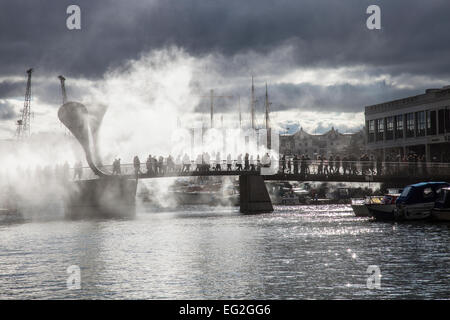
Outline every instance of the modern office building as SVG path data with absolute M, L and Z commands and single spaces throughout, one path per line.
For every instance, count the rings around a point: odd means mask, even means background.
M 450 161 L 450 85 L 439 89 L 427 89 L 425 93 L 418 95 L 365 107 L 366 135 L 368 151 L 379 155 L 385 158 L 388 155 L 407 155 L 412 152 L 421 155 L 426 155 L 427 161 L 435 160 L 445 162 Z

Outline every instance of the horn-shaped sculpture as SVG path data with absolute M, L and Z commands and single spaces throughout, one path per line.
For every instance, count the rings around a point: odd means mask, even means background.
M 67 102 L 60 107 L 58 111 L 58 117 L 60 120 L 70 131 L 77 139 L 85 151 L 86 159 L 90 167 L 97 176 L 104 177 L 112 174 L 105 172 L 101 169 L 102 165 L 98 152 L 97 141 L 99 128 L 106 110 L 105 106 L 101 106 L 98 110 L 89 114 L 88 110 L 83 104 L 76 102 Z
M 89 117 L 89 123 L 93 139 L 93 151 L 94 163 L 99 167 L 103 167 L 103 165 L 98 148 L 98 133 L 105 114 L 108 106 L 102 105 L 98 105 L 98 107 L 90 110 L 88 110 Z

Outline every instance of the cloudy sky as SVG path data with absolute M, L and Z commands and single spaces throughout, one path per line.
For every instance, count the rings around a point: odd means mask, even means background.
M 333 126 L 345 131 L 354 131 L 363 125 L 363 106 L 421 93 L 427 88 L 450 84 L 449 0 L 369 0 L 108 0 L 0 0 L 0 138 L 12 138 L 23 101 L 27 69 L 33 66 L 33 132 L 61 130 L 55 114 L 62 100 L 56 75 L 63 74 L 67 79 L 66 83 L 69 99 L 93 105 L 103 103 L 109 106 L 109 120 L 105 119 L 105 132 L 137 124 L 155 126 L 162 123 L 173 126 L 178 118 L 187 123 L 188 116 L 209 111 L 208 99 L 202 98 L 213 88 L 217 94 L 234 97 L 217 99 L 217 122 L 222 114 L 226 120 L 236 121 L 239 102 L 244 113 L 244 121 L 248 121 L 251 75 L 255 77 L 258 114 L 258 122 L 262 123 L 264 88 L 267 81 L 274 120 L 277 124 L 296 123 L 310 131 L 322 132 Z M 68 30 L 66 26 L 66 7 L 76 3 L 81 9 L 81 30 Z M 366 29 L 366 9 L 372 3 L 381 7 L 381 30 Z M 205 113 L 204 120 L 209 120 L 209 115 Z

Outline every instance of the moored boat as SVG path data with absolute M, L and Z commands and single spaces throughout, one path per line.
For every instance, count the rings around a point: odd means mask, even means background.
M 438 221 L 450 221 L 450 187 L 445 187 L 440 190 L 440 194 L 438 198 L 435 203 L 434 207 L 431 212 L 431 216 L 433 220 Z
M 449 187 L 450 184 L 446 182 L 424 182 L 415 184 L 406 187 L 396 201 L 395 220 L 424 220 L 430 218 L 432 209 L 435 205 L 435 202 L 440 194 L 442 188 Z
M 365 217 L 369 216 L 369 212 L 368 209 L 365 204 L 366 204 L 366 199 L 362 198 L 352 198 L 351 201 L 351 206 L 356 217 Z
M 369 212 L 369 215 L 377 220 L 390 221 L 395 220 L 396 199 L 401 195 L 399 194 L 385 194 L 379 201 L 372 201 L 371 203 L 365 204 Z

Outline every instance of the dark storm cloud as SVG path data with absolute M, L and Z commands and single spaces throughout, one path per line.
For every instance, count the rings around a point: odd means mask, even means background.
M 383 80 L 369 85 L 355 85 L 347 84 L 324 86 L 305 84 L 296 85 L 292 84 L 282 84 L 274 87 L 271 92 L 271 98 L 273 105 L 271 109 L 275 111 L 286 110 L 294 108 L 299 108 L 323 112 L 339 112 L 343 111 L 348 112 L 361 112 L 365 106 L 408 96 L 419 94 L 425 92 L 418 92 L 417 89 L 399 89 L 386 84 Z
M 33 82 L 33 94 L 43 102 L 55 106 L 59 106 L 61 95 L 56 75 L 63 74 L 69 79 L 80 78 L 101 79 L 107 69 L 119 66 L 126 60 L 135 59 L 148 50 L 177 46 L 196 57 L 213 57 L 214 64 L 211 71 L 229 83 L 228 89 L 221 89 L 220 94 L 241 96 L 242 112 L 248 112 L 249 85 L 245 87 L 235 84 L 235 77 L 264 76 L 270 81 L 271 76 L 280 75 L 296 68 L 334 68 L 358 65 L 367 67 L 364 72 L 373 77 L 385 74 L 393 76 L 406 74 L 427 76 L 432 79 L 448 79 L 450 75 L 450 43 L 448 39 L 450 2 L 446 0 L 379 1 L 375 0 L 239 0 L 153 0 L 95 0 L 16 0 L 12 1 L 0 0 L 0 76 L 24 76 L 24 82 L 0 82 L 0 98 L 23 97 L 25 90 L 25 70 L 30 66 L 34 67 L 36 76 L 47 77 L 48 81 Z M 418 84 L 414 89 L 399 89 L 374 80 L 371 84 L 353 85 L 349 84 L 325 85 L 283 83 L 270 86 L 271 109 L 276 111 L 300 108 L 304 110 L 360 112 L 365 105 L 422 93 L 428 84 Z M 382 31 L 371 31 L 366 28 L 366 8 L 371 4 L 381 5 Z M 82 30 L 70 31 L 66 28 L 66 7 L 74 3 L 81 7 Z M 218 110 L 225 112 L 237 110 L 237 99 L 215 101 Z M 69 99 L 82 97 L 84 89 L 69 83 L 68 90 Z M 264 100 L 264 89 L 260 85 L 257 89 L 258 102 L 257 107 L 262 113 Z M 197 106 L 196 111 L 209 111 L 209 103 L 207 99 Z
M 1 98 L 10 97 L 8 98 L 14 97 L 18 97 L 25 94 L 26 78 L 23 83 L 7 81 L 0 81 L 0 100 Z
M 117 0 L 101 1 L 82 0 L 72 1 L 33 1 L 23 0 L 7 1 L 3 0 L 0 15 L 0 73 L 15 74 L 31 65 L 42 68 L 46 72 L 61 72 L 74 76 L 98 77 L 110 66 L 120 64 L 124 59 L 135 58 L 143 51 L 173 44 L 185 48 L 190 54 L 199 55 L 215 52 L 230 56 L 251 50 L 264 53 L 284 44 L 295 46 L 295 62 L 297 66 L 325 65 L 330 66 L 348 65 L 357 63 L 378 66 L 393 73 L 403 73 L 450 74 L 448 31 L 450 24 L 447 14 L 450 8 L 450 2 L 443 0 L 380 1 L 356 0 L 337 1 L 331 0 L 306 0 L 302 1 L 272 0 L 247 0 L 243 1 L 223 0 L 208 1 L 200 0 L 121 1 Z M 82 31 L 70 31 L 65 28 L 66 9 L 69 4 L 78 4 L 82 11 Z M 380 4 L 382 12 L 382 31 L 369 31 L 365 26 L 367 5 Z
M 377 81 L 372 84 L 364 85 L 357 85 L 345 84 L 325 86 L 309 84 L 293 84 L 283 83 L 269 86 L 270 111 L 303 110 L 308 110 L 320 112 L 361 112 L 365 106 L 382 102 L 419 94 L 424 93 L 425 88 L 413 89 L 399 89 L 389 85 L 382 81 Z M 234 113 L 238 110 L 237 95 L 232 99 L 216 99 L 214 103 L 216 111 L 226 113 L 230 112 Z M 261 86 L 256 86 L 255 90 L 256 94 L 256 109 L 259 114 L 263 113 L 265 109 L 265 88 Z M 249 112 L 250 106 L 249 93 L 245 92 L 241 92 L 241 96 L 246 98 L 241 100 L 241 108 L 243 112 Z M 209 112 L 210 108 L 210 99 L 204 99 L 196 107 L 196 112 Z M 239 92 L 240 88 L 231 88 L 227 91 L 221 93 L 224 95 L 233 95 L 233 92 Z

